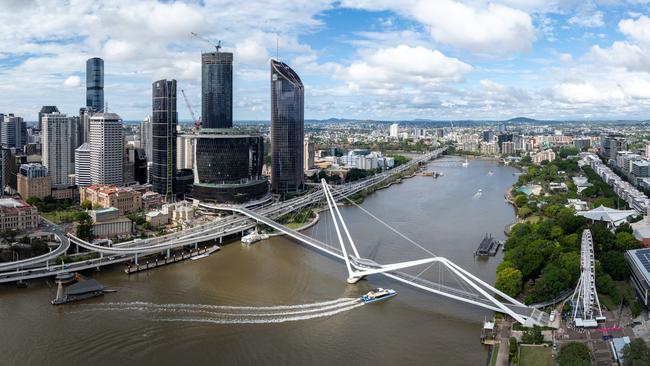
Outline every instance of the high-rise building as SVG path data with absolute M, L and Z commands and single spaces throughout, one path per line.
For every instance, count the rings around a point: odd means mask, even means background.
M 211 53 L 202 53 L 202 128 L 232 128 L 232 90 L 233 54 L 225 52 L 215 52 Z
M 177 170 L 186 169 L 192 169 L 194 156 L 193 152 L 192 139 L 187 136 L 181 135 L 177 135 Z
M 515 147 L 514 142 L 508 141 L 504 141 L 501 146 L 501 153 L 510 155 L 515 153 Z
M 238 130 L 212 129 L 201 128 L 198 134 L 186 135 L 193 140 L 193 149 L 195 153 L 195 158 L 193 162 L 193 171 L 194 179 L 192 187 L 192 198 L 202 201 L 221 203 L 241 203 L 268 195 L 268 180 L 262 174 L 264 150 L 263 136 L 245 134 Z M 302 171 L 302 160 L 299 164 Z M 179 195 L 183 195 L 180 188 Z
M 307 170 L 312 169 L 313 165 L 314 167 L 315 153 L 315 147 L 313 142 L 310 142 L 309 138 L 305 138 L 304 141 L 304 170 Z
M 78 140 L 79 146 L 85 143 L 89 142 L 90 120 L 91 114 L 92 116 L 92 112 L 89 108 L 81 107 L 79 113 L 80 124 L 79 133 L 79 142 Z
M 76 116 L 72 116 L 74 117 L 69 117 L 71 125 L 72 130 L 71 143 L 72 144 L 71 149 L 70 162 L 71 160 L 71 167 L 74 168 L 75 156 L 75 151 L 79 146 L 83 144 L 82 139 L 83 139 L 82 132 L 83 134 L 82 128 L 83 129 L 81 118 Z M 70 173 L 74 173 L 73 169 Z
M 1 142 L 3 146 L 17 149 L 18 150 L 22 150 L 23 146 L 27 143 L 27 130 L 25 121 L 20 117 L 15 116 L 12 114 L 7 114 L 0 120 L 1 124 L 0 128 Z
M 43 115 L 52 113 L 59 112 L 58 108 L 55 106 L 43 106 L 39 112 L 38 115 L 38 126 L 37 126 L 39 130 L 42 130 L 42 119 Z
M 90 108 L 94 111 L 103 111 L 104 107 L 104 62 L 101 58 L 95 57 L 87 60 L 86 65 L 86 106 Z
M 12 194 L 16 191 L 17 187 L 17 179 L 18 165 L 16 162 L 16 149 L 14 148 L 3 147 L 0 149 L 1 155 L 1 159 L 0 157 L 2 172 L 2 189 L 0 189 L 0 197 L 5 191 Z
M 141 148 L 143 148 L 145 152 L 147 160 L 151 161 L 153 155 L 152 150 L 152 130 L 151 117 L 147 116 L 141 124 L 140 138 L 141 144 Z
M 76 184 L 81 188 L 88 186 L 92 184 L 91 175 L 91 148 L 90 143 L 84 143 L 75 150 L 75 166 Z
M 168 80 L 163 79 L 157 81 L 152 84 L 152 108 L 153 108 L 151 121 L 152 129 L 152 150 L 150 179 L 153 186 L 153 190 L 163 195 L 168 201 L 173 199 L 176 168 L 176 148 L 177 124 L 176 80 Z
M 105 112 L 93 114 L 90 120 L 91 172 L 91 180 L 92 184 L 108 185 L 121 185 L 123 181 L 122 170 L 124 148 L 123 147 L 123 139 L 122 120 L 120 116 L 114 113 Z
M 42 157 L 43 165 L 48 168 L 52 181 L 52 187 L 68 187 L 68 176 L 72 170 L 70 166 L 71 161 L 70 156 L 71 156 L 73 127 L 70 119 L 64 114 L 57 112 L 42 115 L 43 152 Z
M 133 174 L 134 180 L 140 184 L 144 184 L 148 182 L 147 175 L 147 159 L 143 148 L 132 148 L 127 150 L 129 162 L 133 163 L 133 168 L 134 172 Z
M 273 192 L 283 192 L 294 191 L 302 189 L 304 181 L 304 87 L 298 75 L 285 63 L 271 59 L 271 160 L 272 164 L 271 183 Z
M 17 190 L 23 199 L 31 197 L 43 198 L 51 195 L 51 184 L 52 184 L 47 167 L 34 163 L 21 165 L 17 177 Z
M 395 123 L 389 126 L 389 136 L 392 138 L 398 138 L 399 132 L 399 125 Z

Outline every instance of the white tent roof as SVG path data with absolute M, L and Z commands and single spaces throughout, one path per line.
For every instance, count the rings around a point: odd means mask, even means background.
M 576 214 L 587 218 L 593 220 L 600 221 L 604 221 L 612 223 L 617 223 L 628 218 L 629 217 L 635 215 L 637 211 L 631 210 L 619 210 L 611 208 L 606 207 L 602 205 L 598 207 L 589 211 L 585 211 L 577 212 Z

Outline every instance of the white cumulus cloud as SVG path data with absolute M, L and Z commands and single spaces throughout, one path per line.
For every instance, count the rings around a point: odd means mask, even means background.
M 66 87 L 72 88 L 76 88 L 81 86 L 81 80 L 79 76 L 72 75 L 74 76 L 70 76 L 64 80 L 63 85 Z
M 462 82 L 465 74 L 473 70 L 472 66 L 454 58 L 448 57 L 438 51 L 419 46 L 415 47 L 400 45 L 393 48 L 379 49 L 366 54 L 362 59 L 352 63 L 345 71 L 342 76 L 351 88 L 356 90 L 363 89 L 373 92 L 387 93 L 391 91 L 398 92 L 400 88 L 407 86 L 434 87 L 444 82 Z
M 410 0 L 397 2 L 385 0 L 344 0 L 342 4 L 349 7 L 374 10 L 391 10 L 416 20 L 425 25 L 433 39 L 453 46 L 478 52 L 502 55 L 529 50 L 536 37 L 536 32 L 530 15 L 524 11 L 508 6 L 495 3 L 485 3 L 477 2 L 467 3 L 451 0 Z

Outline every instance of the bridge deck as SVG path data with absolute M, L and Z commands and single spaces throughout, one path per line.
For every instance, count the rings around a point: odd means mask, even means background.
M 427 280 L 404 272 L 396 271 L 380 273 L 385 276 L 414 287 L 450 298 L 479 306 L 499 312 L 504 312 L 498 306 L 489 300 L 473 292 L 466 291 L 440 283 Z M 240 213 L 284 233 L 305 244 L 340 260 L 344 260 L 343 254 L 340 248 L 334 246 L 317 240 L 294 230 L 288 228 L 256 212 L 245 208 L 234 206 L 221 206 L 222 209 Z M 517 314 L 538 324 L 548 324 L 548 314 L 533 308 L 514 304 L 504 303 L 504 305 Z

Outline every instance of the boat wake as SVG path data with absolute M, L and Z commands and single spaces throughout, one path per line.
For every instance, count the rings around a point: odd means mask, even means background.
M 335 300 L 306 304 L 270 306 L 229 306 L 198 304 L 159 304 L 144 302 L 117 302 L 80 305 L 80 310 L 68 312 L 68 314 L 74 313 L 97 312 L 125 312 L 131 315 L 142 315 L 153 321 L 176 322 L 198 322 L 220 324 L 267 324 L 306 320 L 331 316 L 348 311 L 365 304 L 357 298 L 341 298 Z

